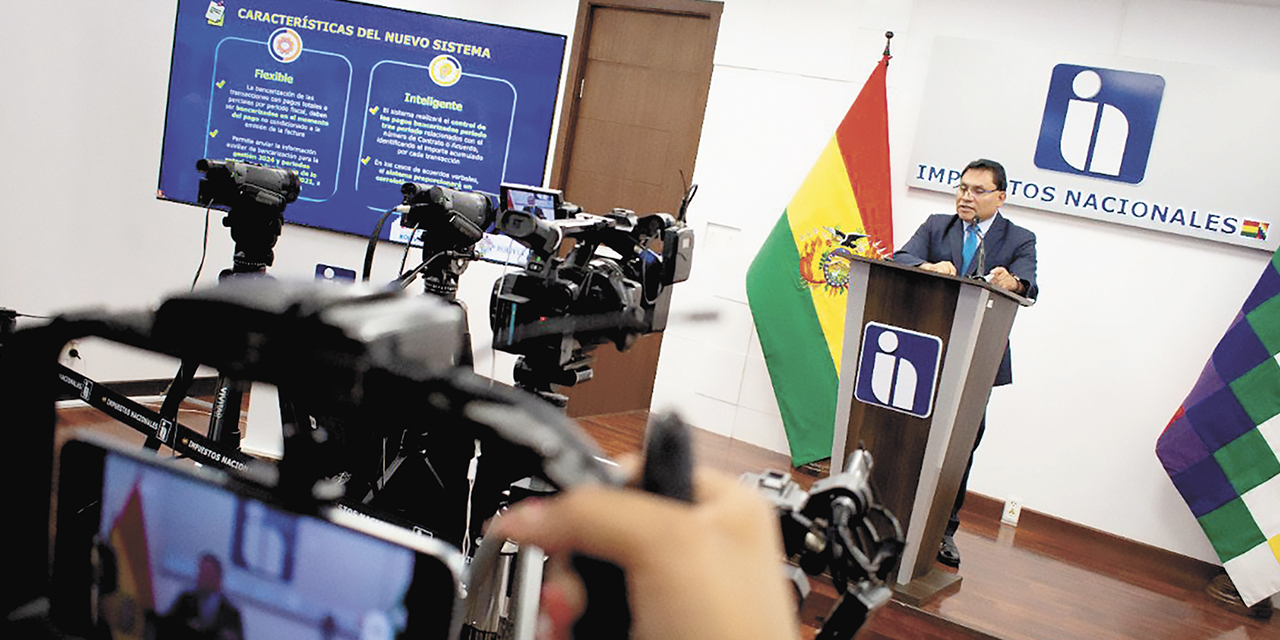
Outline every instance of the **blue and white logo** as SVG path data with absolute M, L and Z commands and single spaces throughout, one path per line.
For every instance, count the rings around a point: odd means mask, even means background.
M 865 326 L 855 388 L 855 397 L 862 402 L 924 418 L 930 416 L 941 362 L 942 340 L 938 337 L 874 322 L 870 322 Z
M 1164 89 L 1165 81 L 1160 75 L 1066 64 L 1057 64 L 1052 72 L 1034 163 L 1041 169 L 1088 176 L 1132 184 L 1140 183 L 1144 178 Z

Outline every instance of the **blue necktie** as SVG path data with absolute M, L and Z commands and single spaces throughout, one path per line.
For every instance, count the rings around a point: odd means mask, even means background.
M 978 245 L 977 224 L 967 224 L 963 249 L 964 267 L 961 271 L 961 275 L 967 274 L 969 270 Z

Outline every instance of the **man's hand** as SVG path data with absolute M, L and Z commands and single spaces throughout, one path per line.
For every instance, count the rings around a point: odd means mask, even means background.
M 996 286 L 1006 290 L 1021 294 L 1024 289 L 1022 282 L 1004 267 L 996 267 L 989 273 L 989 281 Z
M 633 640 L 665 640 L 673 638 L 697 638 L 701 640 L 797 640 L 800 636 L 792 588 L 781 572 L 784 549 L 777 513 L 760 494 L 721 472 L 701 468 L 694 473 L 695 502 L 691 504 L 633 490 L 595 486 L 575 487 L 550 498 L 521 501 L 494 522 L 486 533 L 541 547 L 551 557 L 542 590 L 539 638 L 570 640 L 572 627 L 590 595 L 576 575 L 569 572 L 566 553 L 579 552 L 624 568 L 633 623 Z
M 923 263 L 917 266 L 924 270 L 940 274 L 953 276 L 957 275 L 957 270 L 953 263 L 946 261 L 931 263 Z

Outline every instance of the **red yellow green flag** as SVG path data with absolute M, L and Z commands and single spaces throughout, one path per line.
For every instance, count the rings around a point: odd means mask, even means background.
M 893 252 L 886 88 L 886 73 L 890 56 L 884 55 L 747 270 L 746 285 L 749 304 L 787 434 L 793 464 L 800 465 L 831 456 L 851 255 L 886 258 Z
M 138 487 L 134 486 L 123 509 L 115 521 L 109 535 L 110 544 L 116 555 L 117 589 L 104 595 L 101 604 L 103 614 L 108 620 L 117 638 L 141 640 L 145 636 L 146 612 L 155 610 L 155 602 L 142 498 Z

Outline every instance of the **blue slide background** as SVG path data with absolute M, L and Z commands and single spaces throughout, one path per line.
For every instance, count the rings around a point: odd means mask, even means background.
M 269 166 L 291 166 L 304 179 L 300 199 L 285 210 L 288 222 L 368 236 L 381 213 L 399 204 L 404 174 L 418 181 L 497 194 L 501 183 L 542 184 L 566 40 L 564 36 L 335 0 L 224 0 L 222 25 L 209 23 L 210 0 L 179 0 L 158 191 L 159 198 L 195 204 L 200 174 L 194 169 L 198 158 L 237 159 Z M 280 62 L 268 46 L 283 28 L 291 28 L 302 43 L 302 53 L 290 62 Z M 432 81 L 431 63 L 443 54 L 462 69 L 456 83 L 447 86 Z M 436 100 L 435 106 L 405 99 L 405 93 Z M 470 51 L 447 44 L 472 45 Z

